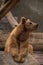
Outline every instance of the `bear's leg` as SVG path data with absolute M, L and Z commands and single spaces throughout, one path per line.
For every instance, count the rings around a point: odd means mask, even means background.
M 33 54 L 33 46 L 30 44 L 28 44 L 28 52 L 31 54 Z

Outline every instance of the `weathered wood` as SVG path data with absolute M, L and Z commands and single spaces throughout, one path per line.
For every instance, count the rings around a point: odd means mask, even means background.
M 42 39 L 30 38 L 29 40 L 32 44 L 36 44 L 43 45 L 43 39 Z
M 39 51 L 34 51 L 33 56 L 33 58 L 34 56 L 36 60 L 37 59 L 39 61 L 40 65 L 43 65 L 43 52 Z
M 10 0 L 9 1 L 8 0 L 6 4 L 4 4 L 2 3 L 0 7 L 0 11 L 2 11 L 6 6 L 6 5 L 10 3 Z
M 0 19 L 6 14 L 7 14 L 8 11 L 13 7 L 14 7 L 19 0 L 9 0 L 2 6 L 4 7 L 0 8 Z
M 23 63 L 19 63 L 15 62 L 9 53 L 5 53 L 0 51 L 0 64 L 3 65 L 40 65 L 39 62 L 35 59 L 36 58 L 31 55 L 29 53 L 25 59 L 25 62 Z
M 43 50 L 43 33 L 31 33 L 30 36 L 29 40 L 30 42 L 33 46 L 34 50 Z
M 13 16 L 11 12 L 8 12 L 6 15 L 6 19 L 7 17 L 8 21 L 12 27 L 13 28 L 18 25 L 18 23 Z
M 38 33 L 34 32 L 36 33 L 30 33 L 30 37 L 32 38 L 39 39 L 43 39 L 43 32 L 36 32 Z
M 34 52 L 35 51 L 43 51 L 43 45 L 37 44 L 32 44 Z

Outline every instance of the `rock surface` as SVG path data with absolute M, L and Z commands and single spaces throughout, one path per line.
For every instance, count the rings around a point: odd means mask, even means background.
M 28 55 L 24 63 L 17 63 L 13 61 L 13 59 L 9 53 L 5 53 L 1 51 L 0 52 L 0 64 L 3 65 L 40 65 L 38 62 L 32 55 L 28 54 Z

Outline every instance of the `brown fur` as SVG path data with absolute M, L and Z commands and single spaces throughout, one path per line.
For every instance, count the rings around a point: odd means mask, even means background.
M 22 17 L 20 22 L 16 28 L 15 26 L 15 28 L 11 33 L 8 38 L 6 42 L 5 48 L 5 52 L 9 52 L 13 57 L 15 61 L 19 62 L 23 62 L 24 61 L 26 56 L 28 52 L 32 54 L 33 50 L 33 48 L 31 44 L 29 44 L 28 37 L 29 39 L 29 34 L 33 29 L 34 31 L 34 29 L 36 25 L 36 23 L 31 22 L 28 18 L 26 21 L 25 17 Z

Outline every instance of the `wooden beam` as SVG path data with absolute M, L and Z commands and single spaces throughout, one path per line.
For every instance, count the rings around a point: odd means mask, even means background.
M 3 4 L 5 3 L 2 3 L 0 8 L 0 12 L 11 2 L 9 1 L 11 0 L 7 1 L 7 3 Z
M 0 8 L 0 19 L 5 16 L 10 9 L 16 5 L 16 3 L 20 0 L 9 0 L 3 5 L 4 6 Z
M 6 14 L 6 19 L 7 17 L 8 21 L 12 27 L 13 28 L 18 25 L 18 23 L 14 17 L 13 16 L 11 12 L 9 12 Z
M 29 38 L 30 44 L 34 45 L 33 46 L 34 50 L 43 50 L 43 33 L 31 33 Z

